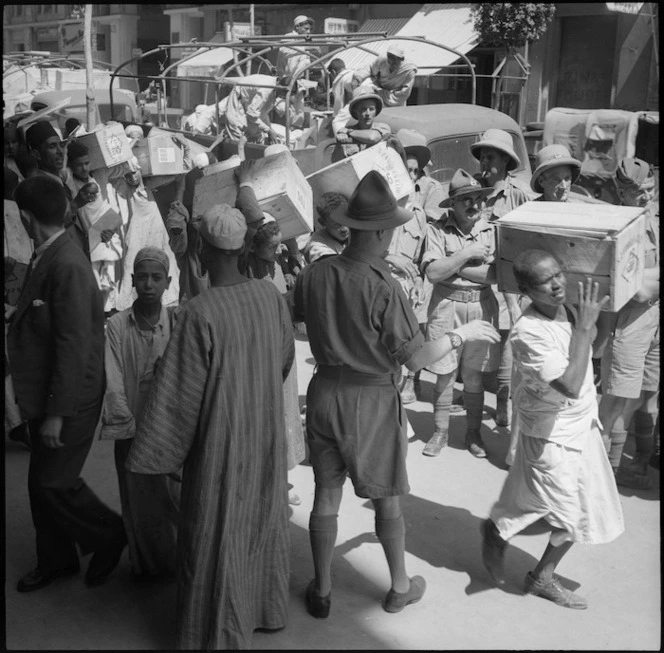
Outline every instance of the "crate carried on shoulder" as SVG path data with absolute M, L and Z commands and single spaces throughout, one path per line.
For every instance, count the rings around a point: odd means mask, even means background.
M 532 201 L 524 204 L 497 220 L 497 266 L 498 290 L 506 292 L 519 293 L 512 269 L 514 260 L 519 253 L 527 249 L 541 249 L 553 255 L 559 262 L 567 280 L 567 302 L 578 303 L 578 281 L 585 282 L 588 276 L 599 283 L 599 297 L 609 294 L 610 300 L 603 310 L 618 311 L 634 296 L 643 283 L 646 234 L 646 216 L 643 208 L 618 206 L 607 204 L 562 203 Z
M 272 215 L 280 226 L 282 237 L 285 240 L 309 233 L 313 230 L 313 207 L 312 190 L 292 155 L 285 151 L 254 161 L 252 169 L 252 185 L 260 208 Z M 238 185 L 234 175 L 236 166 L 228 168 L 214 164 L 204 176 L 196 181 L 194 196 L 193 211 L 194 216 L 200 216 L 206 209 L 221 203 L 235 206 L 238 190 Z
M 404 206 L 409 195 L 414 188 L 407 169 L 398 153 L 392 148 L 381 142 L 349 157 L 331 164 L 307 176 L 308 181 L 312 188 L 314 196 L 314 204 L 318 203 L 322 195 L 327 192 L 339 192 L 349 197 L 366 174 L 372 170 L 379 172 L 386 180 L 391 191 L 400 205 Z

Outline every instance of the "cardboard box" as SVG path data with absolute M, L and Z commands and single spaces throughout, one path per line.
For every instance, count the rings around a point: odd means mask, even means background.
M 260 207 L 272 215 L 280 226 L 283 240 L 309 233 L 313 230 L 313 197 L 311 188 L 290 152 L 284 151 L 265 158 L 254 160 L 252 184 Z M 235 166 L 207 174 L 196 182 L 194 197 L 193 214 L 198 217 L 208 208 L 214 205 L 224 203 L 234 207 L 237 196 L 238 186 L 234 177 Z
M 129 141 L 121 124 L 103 126 L 98 130 L 77 137 L 77 141 L 87 147 L 89 151 L 90 165 L 91 170 L 114 166 L 130 160 L 132 156 L 132 152 Z
M 617 311 L 631 299 L 643 284 L 645 241 L 645 215 L 642 208 L 600 204 L 540 202 L 527 202 L 497 221 L 497 272 L 498 290 L 519 293 L 512 269 L 513 260 L 521 251 L 533 248 L 548 251 L 559 261 L 567 279 L 567 300 L 572 303 L 578 303 L 578 282 L 590 276 L 599 283 L 599 296 L 610 295 L 610 301 L 604 310 Z
M 168 131 L 153 127 L 146 138 L 139 139 L 132 152 L 137 158 L 143 176 L 164 175 L 174 175 L 188 172 L 184 165 L 184 144 Z
M 404 205 L 407 198 L 414 188 L 407 170 L 401 158 L 394 149 L 389 147 L 384 143 L 379 143 L 352 156 L 332 164 L 308 176 L 307 180 L 313 189 L 314 204 L 318 203 L 323 193 L 328 192 L 339 192 L 350 197 L 360 180 L 371 170 L 376 170 L 385 177 L 392 192 L 400 205 Z

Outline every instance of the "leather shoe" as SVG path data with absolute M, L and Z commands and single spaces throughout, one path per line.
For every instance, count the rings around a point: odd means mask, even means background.
M 328 617 L 329 615 L 331 604 L 331 592 L 324 597 L 318 595 L 315 588 L 315 579 L 308 584 L 305 597 L 307 610 L 309 614 L 316 618 L 322 619 Z
M 486 519 L 481 523 L 482 543 L 482 557 L 484 565 L 490 575 L 496 584 L 500 586 L 505 584 L 503 564 L 505 549 L 507 545 L 507 541 L 501 538 L 494 523 L 491 519 Z
M 426 456 L 434 457 L 440 455 L 442 448 L 448 445 L 448 433 L 436 430 L 423 449 L 422 454 Z
M 530 594 L 544 598 L 564 607 L 575 609 L 587 609 L 588 603 L 586 599 L 574 593 L 561 585 L 555 574 L 550 582 L 545 583 L 530 572 L 528 572 L 525 579 L 524 588 L 525 593 Z
M 487 456 L 486 452 L 482 446 L 475 442 L 467 443 L 467 448 L 474 457 L 479 458 L 486 458 Z
M 45 572 L 38 568 L 30 572 L 20 579 L 17 585 L 17 591 L 24 593 L 40 589 L 50 584 L 57 578 L 75 575 L 81 568 L 77 566 L 50 572 Z
M 398 593 L 391 589 L 386 596 L 383 606 L 384 610 L 391 613 L 399 612 L 409 605 L 420 601 L 426 590 L 426 582 L 424 578 L 420 576 L 415 576 L 410 579 L 410 587 L 408 591 L 403 593 Z
M 85 577 L 86 584 L 90 586 L 96 586 L 102 584 L 116 567 L 127 544 L 127 539 L 123 530 L 120 537 L 113 543 L 100 549 L 94 553 L 88 567 Z

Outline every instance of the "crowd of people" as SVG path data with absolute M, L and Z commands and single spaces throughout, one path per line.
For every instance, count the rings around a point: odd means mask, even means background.
M 652 168 L 637 158 L 622 159 L 615 179 L 623 204 L 644 209 L 647 239 L 644 286 L 618 313 L 602 311 L 606 302 L 590 279 L 580 287 L 578 305 L 569 304 L 561 262 L 543 250 L 525 250 L 513 264 L 519 293 L 498 292 L 496 273 L 496 221 L 526 201 L 566 202 L 581 166 L 561 144 L 541 148 L 529 187 L 511 173 L 520 163 L 508 132 L 491 128 L 470 148 L 480 172 L 457 169 L 447 191 L 427 174 L 431 153 L 422 134 L 407 128 L 395 133 L 375 119 L 384 107 L 405 103 L 414 70 L 394 47 L 369 72 L 370 87 L 332 61 L 341 99 L 335 122 L 338 160 L 384 142 L 398 153 L 414 185 L 411 194 L 399 204 L 383 175 L 371 170 L 356 186 L 322 194 L 316 205 L 318 229 L 284 243 L 279 222 L 260 208 L 252 183 L 254 163 L 243 158 L 244 141 L 266 143 L 265 157 L 287 152 L 261 113 L 285 87 L 278 77 L 265 97 L 236 86 L 226 106 L 246 121 L 228 124 L 228 135 L 241 143 L 233 161 L 237 198 L 233 206 L 218 203 L 199 214 L 194 211 L 195 185 L 215 156 L 187 160 L 188 171 L 172 182 L 172 193 L 158 203 L 136 160 L 91 171 L 89 153 L 74 131 L 64 141 L 49 121 L 35 122 L 22 136 L 13 124 L 5 125 L 5 273 L 15 291 L 5 291 L 6 360 L 5 425 L 10 437 L 30 447 L 29 496 L 36 536 L 37 566 L 18 581 L 18 592 L 32 592 L 80 571 L 80 555 L 92 554 L 84 579 L 90 587 L 105 582 L 128 546 L 132 574 L 140 581 L 177 582 L 177 647 L 183 649 L 249 648 L 254 629 L 278 629 L 286 626 L 290 569 L 288 505 L 301 502 L 287 475 L 308 456 L 316 484 L 309 528 L 314 573 L 305 595 L 306 610 L 315 618 L 327 618 L 332 604 L 332 565 L 343 487 L 349 477 L 356 495 L 373 501 L 376 532 L 388 564 L 391 581 L 382 608 L 393 614 L 424 598 L 426 579 L 406 573 L 405 524 L 400 497 L 409 493 L 407 404 L 422 398 L 420 370 L 435 374 L 432 405 L 433 434 L 421 451 L 427 457 L 439 456 L 449 441 L 454 384 L 462 384 L 466 450 L 478 459 L 488 456 L 481 436 L 485 391 L 496 393 L 495 426 L 511 428 L 508 478 L 480 533 L 484 566 L 497 585 L 505 584 L 503 564 L 508 539 L 541 518 L 549 524 L 552 536 L 541 559 L 524 580 L 524 591 L 569 608 L 584 609 L 588 601 L 565 587 L 553 572 L 572 544 L 609 542 L 625 530 L 617 485 L 649 489 L 648 465 L 659 465 L 659 234 Z M 94 437 L 113 441 L 122 514 L 105 506 L 80 476 Z M 293 333 L 304 323 L 316 368 L 306 393 L 306 429 L 301 422 Z M 623 450 L 629 429 L 634 428 L 637 456 L 624 464 Z M 286 75 L 303 54 L 296 50 L 282 61 Z M 141 139 L 141 125 L 128 125 L 126 136 Z M 309 19 L 297 17 L 295 31 L 306 30 Z

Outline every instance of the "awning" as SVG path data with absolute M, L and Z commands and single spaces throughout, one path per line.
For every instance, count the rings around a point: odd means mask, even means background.
M 454 4 L 424 4 L 420 10 L 397 31 L 387 35 L 397 36 L 422 37 L 430 41 L 453 48 L 464 55 L 478 45 L 478 36 L 473 26 L 470 14 L 471 4 Z M 418 75 L 428 75 L 443 67 L 450 65 L 458 59 L 457 55 L 441 48 L 431 45 L 414 41 L 380 41 L 364 46 L 378 54 L 384 54 L 387 50 L 389 43 L 398 43 L 403 48 L 406 58 L 418 67 Z M 370 64 L 376 57 L 372 54 L 356 48 L 349 48 L 339 55 L 349 69 L 357 69 Z M 367 21 L 359 31 L 364 32 L 387 31 L 378 26 L 367 29 L 367 23 L 375 21 Z
M 233 59 L 233 49 L 221 47 L 212 49 L 203 47 L 199 49 L 200 54 L 197 55 L 177 66 L 176 77 L 208 77 L 212 78 L 220 74 L 220 68 Z M 213 38 L 207 41 L 213 43 L 223 43 L 224 39 L 223 34 L 217 33 Z

